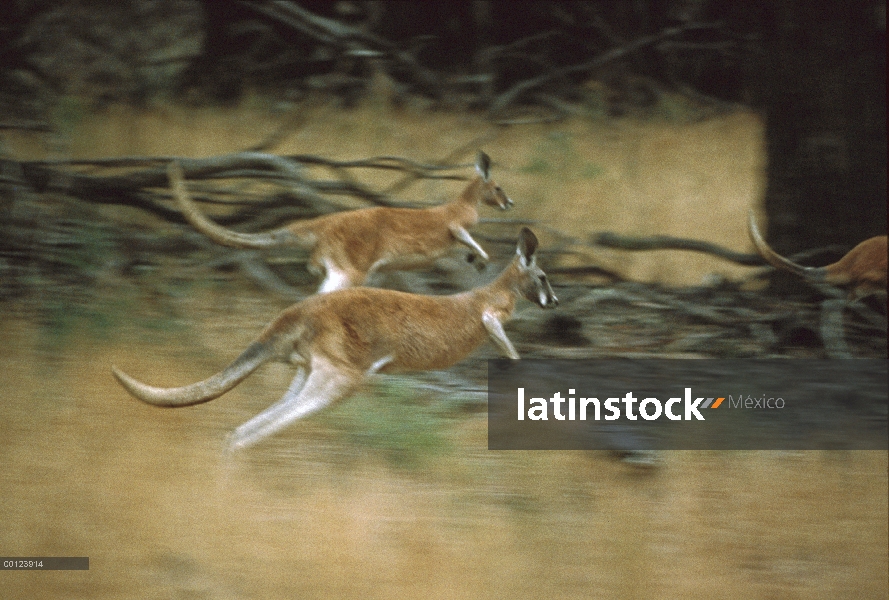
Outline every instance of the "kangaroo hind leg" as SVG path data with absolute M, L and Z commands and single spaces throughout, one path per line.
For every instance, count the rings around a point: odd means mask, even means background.
M 363 378 L 360 374 L 344 370 L 325 360 L 313 359 L 307 378 L 304 368 L 300 368 L 296 376 L 281 400 L 237 428 L 230 438 L 229 447 L 231 451 L 248 447 L 283 429 L 294 421 L 319 410 L 349 395 L 360 383 Z

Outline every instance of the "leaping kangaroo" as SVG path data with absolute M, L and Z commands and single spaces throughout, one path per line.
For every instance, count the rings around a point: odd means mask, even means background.
M 534 254 L 538 244 L 536 236 L 528 228 L 522 228 L 518 239 L 516 255 L 510 265 L 490 284 L 450 296 L 427 296 L 374 288 L 352 288 L 313 296 L 286 309 L 225 369 L 203 381 L 177 388 L 154 387 L 140 382 L 112 366 L 112 373 L 130 394 L 150 404 L 167 407 L 189 406 L 209 401 L 229 391 L 264 363 L 274 360 L 289 362 L 297 367 L 298 373 L 281 400 L 235 430 L 229 443 L 232 449 L 247 447 L 275 433 L 296 420 L 349 396 L 370 374 L 444 369 L 463 359 L 489 337 L 511 360 L 520 358 L 504 331 L 503 323 L 511 318 L 517 298 L 522 296 L 544 308 L 556 306 L 558 301 L 543 270 L 537 266 Z
M 775 268 L 791 272 L 811 281 L 823 282 L 836 286 L 849 288 L 851 297 L 861 297 L 879 291 L 887 291 L 887 236 L 877 236 L 861 242 L 835 263 L 822 267 L 808 267 L 797 264 L 778 254 L 766 243 L 756 224 L 754 215 L 750 211 L 748 221 L 750 237 L 762 257 Z
M 317 292 L 322 293 L 362 285 L 370 274 L 379 270 L 405 270 L 425 267 L 444 255 L 458 242 L 470 248 L 479 265 L 484 265 L 490 258 L 467 230 L 479 221 L 478 208 L 479 202 L 505 210 L 512 206 L 513 202 L 490 176 L 490 158 L 483 152 L 479 152 L 476 164 L 477 175 L 457 199 L 441 205 L 422 209 L 375 207 L 341 212 L 293 222 L 286 226 L 263 233 L 249 234 L 232 231 L 215 223 L 202 214 L 187 193 L 180 168 L 175 162 L 169 165 L 168 173 L 174 196 L 185 218 L 199 231 L 220 244 L 238 248 L 262 248 L 293 246 L 310 250 L 309 271 L 325 277 Z

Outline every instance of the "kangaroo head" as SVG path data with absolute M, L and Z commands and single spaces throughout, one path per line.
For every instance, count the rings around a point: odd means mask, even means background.
M 520 277 L 519 284 L 522 295 L 527 299 L 543 308 L 558 306 L 558 301 L 548 281 L 546 274 L 536 263 L 536 259 L 534 255 L 538 245 L 538 240 L 530 229 L 523 227 L 520 233 L 517 246 L 517 261 Z
M 480 198 L 483 203 L 490 206 L 496 206 L 503 210 L 510 208 L 514 203 L 506 194 L 502 189 L 490 176 L 490 158 L 483 151 L 478 152 L 476 164 L 476 169 L 481 179 L 480 186 Z

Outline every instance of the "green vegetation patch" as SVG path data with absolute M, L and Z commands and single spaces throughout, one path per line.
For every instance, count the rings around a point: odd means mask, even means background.
M 330 419 L 334 428 L 350 443 L 378 454 L 390 465 L 397 468 L 416 469 L 426 465 L 430 459 L 447 453 L 451 446 L 448 436 L 451 420 L 445 405 L 453 399 L 434 398 L 431 392 L 417 388 L 417 383 L 413 379 L 392 377 L 378 381 L 325 414 L 324 418 Z
M 578 179 L 592 179 L 604 175 L 605 171 L 604 167 L 598 164 L 587 161 L 576 149 L 574 135 L 568 132 L 556 130 L 550 132 L 541 138 L 535 145 L 526 164 L 519 168 L 520 172 L 533 175 L 553 174 L 567 180 Z

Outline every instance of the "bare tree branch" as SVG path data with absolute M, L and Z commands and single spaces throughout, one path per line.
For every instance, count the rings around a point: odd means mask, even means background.
M 537 77 L 520 82 L 496 98 L 489 109 L 489 114 L 496 114 L 517 100 L 520 95 L 555 79 L 574 73 L 593 70 L 645 47 L 692 30 L 719 28 L 719 23 L 688 23 L 681 26 L 665 29 L 655 34 L 636 39 L 624 45 L 612 49 L 587 62 L 560 68 L 543 74 Z
M 667 250 L 684 250 L 711 254 L 729 261 L 748 266 L 762 266 L 767 264 L 763 258 L 757 254 L 739 253 L 705 241 L 659 235 L 642 238 L 625 236 L 609 232 L 602 232 L 593 236 L 592 243 L 596 245 L 630 251 Z
M 41 132 L 52 132 L 53 128 L 49 123 L 41 121 L 25 120 L 21 120 L 19 121 L 8 121 L 0 122 L 0 130 L 25 130 Z
M 146 210 L 168 221 L 179 223 L 182 219 L 178 211 L 166 206 L 169 197 L 166 165 L 173 160 L 179 162 L 185 175 L 193 184 L 196 201 L 232 203 L 231 197 L 249 205 L 249 209 L 230 216 L 230 223 L 256 219 L 256 211 L 268 211 L 277 207 L 277 200 L 258 201 L 242 189 L 216 185 L 200 186 L 202 181 L 236 180 L 269 183 L 279 188 L 286 197 L 301 204 L 300 216 L 308 217 L 345 209 L 342 205 L 331 200 L 330 196 L 353 196 L 377 205 L 403 207 L 417 207 L 425 204 L 393 200 L 389 191 L 374 191 L 350 174 L 349 169 L 369 169 L 407 172 L 413 178 L 464 180 L 464 176 L 444 172 L 462 168 L 468 165 L 427 164 L 396 156 L 381 156 L 358 160 L 338 161 L 312 155 L 279 156 L 265 153 L 249 151 L 200 159 L 168 156 L 78 160 L 55 160 L 18 162 L 8 161 L 18 175 L 16 180 L 20 186 L 40 192 L 60 192 L 91 203 L 129 205 Z M 311 166 L 327 167 L 336 175 L 336 179 L 327 180 L 310 179 L 307 169 Z M 286 213 L 277 212 L 278 218 L 294 212 L 291 207 Z M 118 171 L 113 174 L 106 174 L 107 170 Z
M 389 41 L 366 31 L 315 14 L 295 4 L 278 0 L 265 3 L 243 2 L 246 6 L 273 18 L 307 35 L 325 43 L 339 47 L 356 55 L 360 54 L 375 58 L 386 57 L 409 72 L 421 89 L 436 98 L 440 98 L 442 94 L 439 75 L 418 63 L 411 53 L 400 49 Z

